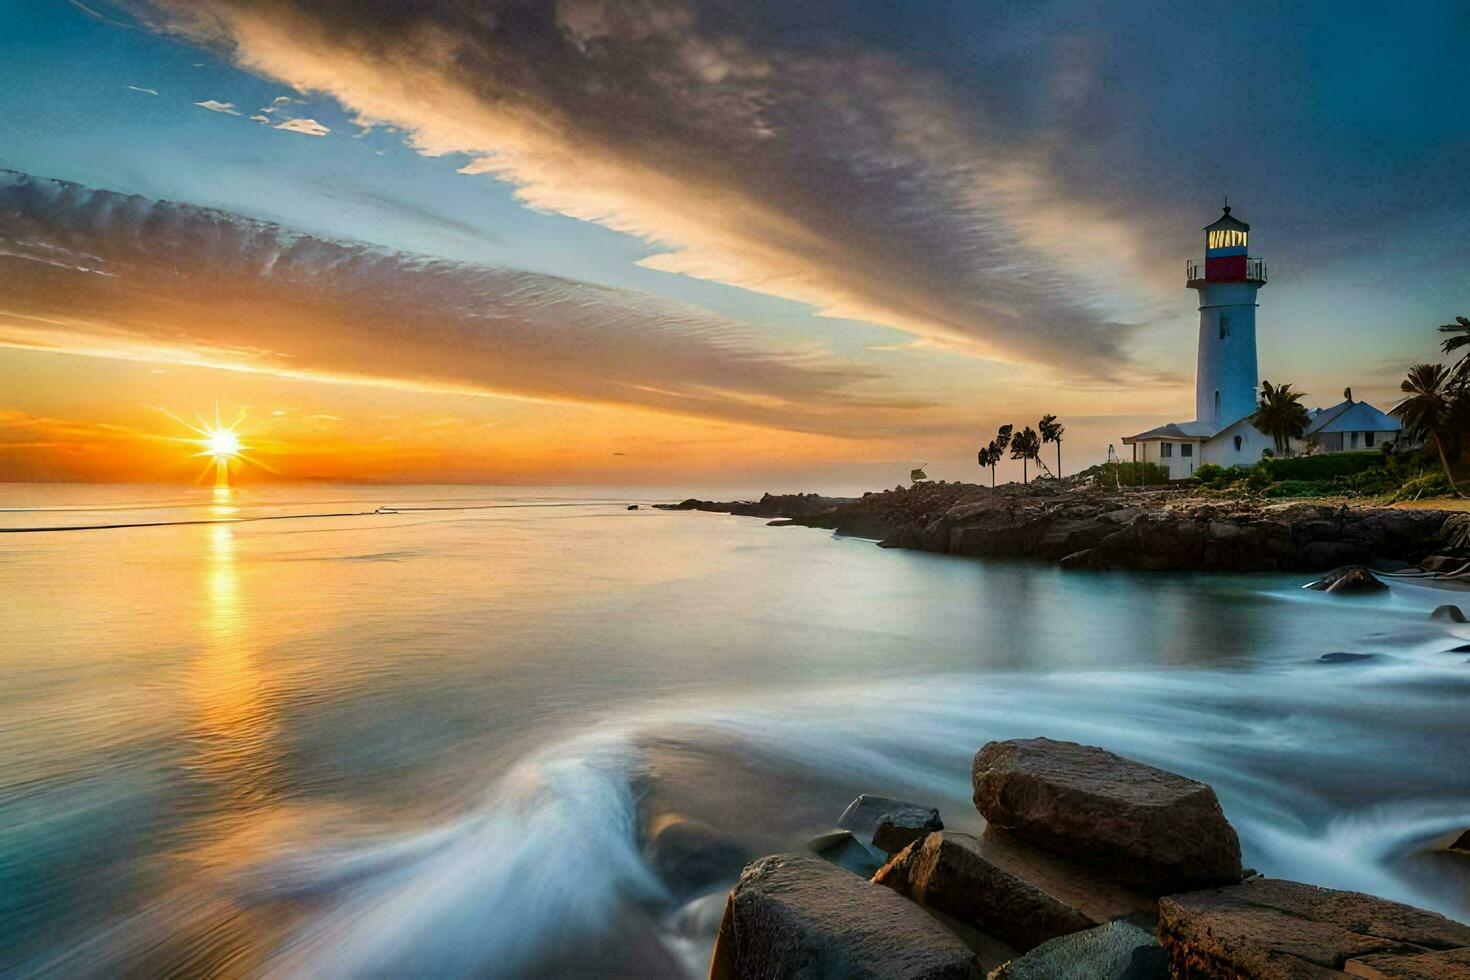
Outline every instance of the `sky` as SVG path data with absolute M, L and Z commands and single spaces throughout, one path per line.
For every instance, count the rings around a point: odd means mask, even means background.
M 922 464 L 933 478 L 983 480 L 973 455 L 1000 424 L 1060 415 L 1066 471 L 1099 461 L 1123 435 L 1192 415 L 1197 306 L 1183 273 L 1227 197 L 1272 271 L 1257 312 L 1261 375 L 1334 405 L 1345 387 L 1386 409 L 1408 364 L 1435 358 L 1435 326 L 1470 311 L 1470 104 L 1462 77 L 1470 14 L 1464 3 L 1180 5 L 1176 3 L 569 0 L 7 0 L 0 20 L 0 481 L 190 481 L 200 469 L 181 442 L 197 418 L 237 418 L 253 461 L 236 479 L 768 487 L 774 491 L 893 486 Z

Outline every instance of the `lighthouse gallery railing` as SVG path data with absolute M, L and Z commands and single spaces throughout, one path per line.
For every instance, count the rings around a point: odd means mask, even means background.
M 1263 283 L 1267 281 L 1267 269 L 1266 262 L 1263 258 L 1247 257 L 1244 280 Z M 1206 267 L 1205 262 L 1191 258 L 1187 263 L 1187 282 L 1201 281 L 1206 279 Z M 1235 277 L 1221 277 L 1227 280 Z

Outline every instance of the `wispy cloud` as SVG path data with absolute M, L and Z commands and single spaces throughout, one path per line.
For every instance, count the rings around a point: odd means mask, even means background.
M 150 88 L 137 86 L 129 84 L 126 87 L 131 90 L 137 92 L 157 96 L 160 94 L 157 90 Z
M 256 114 L 249 117 L 250 120 L 263 124 L 268 124 L 272 121 L 268 117 L 260 114 Z
M 634 5 L 585 0 L 529 5 L 443 3 L 406 9 L 393 5 L 345 8 L 281 0 L 266 7 L 241 0 L 156 0 L 141 7 L 156 27 L 229 49 L 244 67 L 307 92 L 328 92 L 355 111 L 357 125 L 401 126 L 423 154 L 469 153 L 476 161 L 460 171 L 508 181 L 527 205 L 576 217 L 644 238 L 660 249 L 643 264 L 812 304 L 824 313 L 889 325 L 954 350 L 1102 376 L 1127 374 L 1131 330 L 1156 297 L 1149 279 L 1136 273 L 1147 245 L 1119 208 L 1079 201 L 1054 177 L 1049 133 L 1030 140 L 1001 139 L 977 108 L 937 79 L 883 52 L 841 43 L 782 46 L 680 0 L 654 0 Z
M 613 404 L 805 432 L 854 435 L 924 421 L 926 403 L 868 394 L 878 374 L 813 346 L 779 342 L 706 310 L 642 294 L 523 271 L 453 262 L 307 235 L 227 213 L 84 188 L 79 185 L 0 171 L 0 274 L 8 284 L 0 308 L 0 344 L 164 363 L 175 362 L 284 376 L 503 395 L 525 399 Z
M 217 101 L 212 99 L 202 101 L 193 103 L 194 105 L 214 112 L 237 116 L 242 114 L 235 109 L 234 103 Z
M 313 119 L 309 118 L 293 118 L 281 122 L 274 127 L 275 129 L 321 137 L 330 133 L 330 129 Z

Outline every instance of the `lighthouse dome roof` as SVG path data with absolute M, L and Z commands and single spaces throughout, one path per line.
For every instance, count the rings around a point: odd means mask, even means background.
M 1249 231 L 1250 225 L 1231 215 L 1231 208 L 1227 205 L 1223 207 L 1222 215 L 1214 222 L 1204 227 L 1204 231 L 1230 230 Z

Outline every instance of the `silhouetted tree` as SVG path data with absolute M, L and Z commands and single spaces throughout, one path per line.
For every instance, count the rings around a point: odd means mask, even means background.
M 1309 421 L 1307 410 L 1299 403 L 1304 393 L 1292 391 L 1290 383 L 1274 386 L 1269 381 L 1263 380 L 1257 408 L 1249 419 L 1257 430 L 1273 438 L 1276 456 L 1283 457 L 1289 452 L 1290 440 L 1303 438 Z
M 1062 476 L 1061 453 L 1062 437 L 1066 428 L 1059 422 L 1056 415 L 1048 414 L 1039 419 L 1038 428 L 1042 443 L 1055 443 L 1057 448 L 1057 461 L 1058 469 L 1055 476 L 1060 484 Z
M 1028 484 L 1029 480 L 1027 464 L 1029 460 L 1039 459 L 1041 441 L 1035 430 L 1028 426 L 1021 432 L 1014 435 L 1010 441 L 1010 458 L 1020 460 L 1023 464 L 1023 485 Z
M 1409 396 L 1391 411 L 1402 423 L 1406 434 L 1412 438 L 1426 438 L 1433 443 L 1439 456 L 1446 478 L 1456 495 L 1463 497 L 1453 477 L 1444 447 L 1445 441 L 1453 435 L 1452 430 L 1463 420 L 1464 408 L 1451 388 L 1453 372 L 1442 365 L 1425 363 L 1412 366 L 1400 389 Z
M 1443 341 L 1441 347 L 1444 353 L 1451 353 L 1463 347 L 1470 346 L 1470 320 L 1463 316 L 1457 316 L 1454 323 L 1445 324 L 1438 327 L 1439 332 L 1454 334 Z M 1470 351 L 1466 351 L 1450 369 L 1449 387 L 1456 393 L 1464 392 L 1470 381 Z

